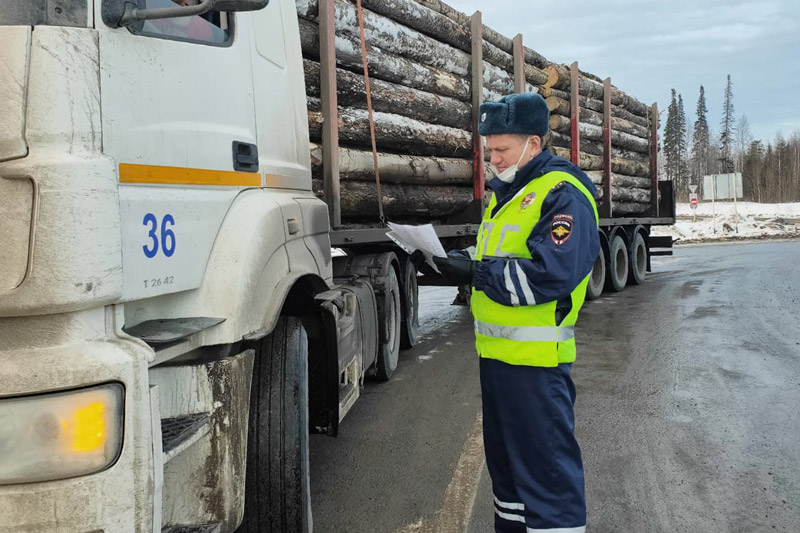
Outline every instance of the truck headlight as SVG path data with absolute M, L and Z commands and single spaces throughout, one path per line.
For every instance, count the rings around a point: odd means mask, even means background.
M 116 461 L 122 447 L 124 388 L 119 382 L 79 390 L 4 399 L 0 399 L 0 485 L 61 479 L 83 475 L 103 470 Z

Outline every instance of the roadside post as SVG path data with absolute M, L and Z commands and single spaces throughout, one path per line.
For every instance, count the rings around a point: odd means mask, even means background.
M 697 185 L 689 185 L 690 193 L 690 205 L 693 211 L 693 222 L 697 221 L 696 220 L 696 211 L 698 203 L 698 196 L 696 192 L 697 189 Z

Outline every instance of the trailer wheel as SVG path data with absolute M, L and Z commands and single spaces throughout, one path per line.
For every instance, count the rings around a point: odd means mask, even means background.
M 601 248 L 592 269 L 587 287 L 586 295 L 586 299 L 593 300 L 597 298 L 602 294 L 606 277 L 606 261 L 603 249 Z
M 636 232 L 630 251 L 630 274 L 628 278 L 628 283 L 634 285 L 638 285 L 643 283 L 646 277 L 647 263 L 647 247 L 645 243 L 644 238 L 640 232 Z
M 609 246 L 609 261 L 606 279 L 605 289 L 617 292 L 623 291 L 627 283 L 628 275 L 628 253 L 627 248 L 623 239 L 620 235 L 615 235 L 612 239 Z
M 413 263 L 407 258 L 401 270 L 402 274 L 402 281 L 401 285 L 402 297 L 401 302 L 402 314 L 401 337 L 401 348 L 406 349 L 416 346 L 419 342 L 419 308 L 418 293 L 417 272 Z
M 378 380 L 387 381 L 391 378 L 397 367 L 399 356 L 402 321 L 401 317 L 402 311 L 399 282 L 395 269 L 390 265 L 386 276 L 387 280 L 383 295 L 378 301 L 378 310 L 379 320 L 386 324 L 387 332 L 386 340 L 379 345 L 375 376 Z
M 238 533 L 308 533 L 311 529 L 311 514 L 308 441 L 308 343 L 305 330 L 298 318 L 281 316 L 273 332 L 258 343 L 254 363 L 250 398 L 246 464 L 244 517 Z

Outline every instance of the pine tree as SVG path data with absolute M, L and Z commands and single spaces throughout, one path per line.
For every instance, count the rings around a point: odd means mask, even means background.
M 710 173 L 710 167 L 709 163 L 710 153 L 710 133 L 707 118 L 708 109 L 707 108 L 704 88 L 701 84 L 696 113 L 696 119 L 693 132 L 692 163 L 693 175 L 695 182 L 700 182 L 703 176 Z
M 722 171 L 727 173 L 733 171 L 733 147 L 735 140 L 735 123 L 733 99 L 733 86 L 730 75 L 728 75 L 724 101 L 723 113 L 721 121 L 720 143 L 721 147 Z
M 685 195 L 688 199 L 688 168 L 687 164 L 688 156 L 687 129 L 686 116 L 682 97 L 679 93 L 677 102 L 676 139 L 676 153 L 675 168 L 677 185 L 679 194 L 683 197 Z
M 671 89 L 671 102 L 668 107 L 667 118 L 664 130 L 663 143 L 665 165 L 664 166 L 665 172 L 668 180 L 675 180 L 676 176 L 678 143 L 678 109 L 675 89 Z

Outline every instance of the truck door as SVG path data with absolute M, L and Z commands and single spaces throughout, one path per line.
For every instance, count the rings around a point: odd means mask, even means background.
M 100 50 L 103 150 L 118 163 L 124 275 L 123 300 L 132 300 L 199 287 L 217 231 L 236 195 L 244 188 L 262 186 L 255 149 L 257 145 L 250 50 L 252 36 L 248 18 L 226 13 L 148 21 L 131 28 L 110 28 L 101 23 L 102 2 L 96 2 Z M 139 0 L 140 8 L 175 7 L 171 0 Z

